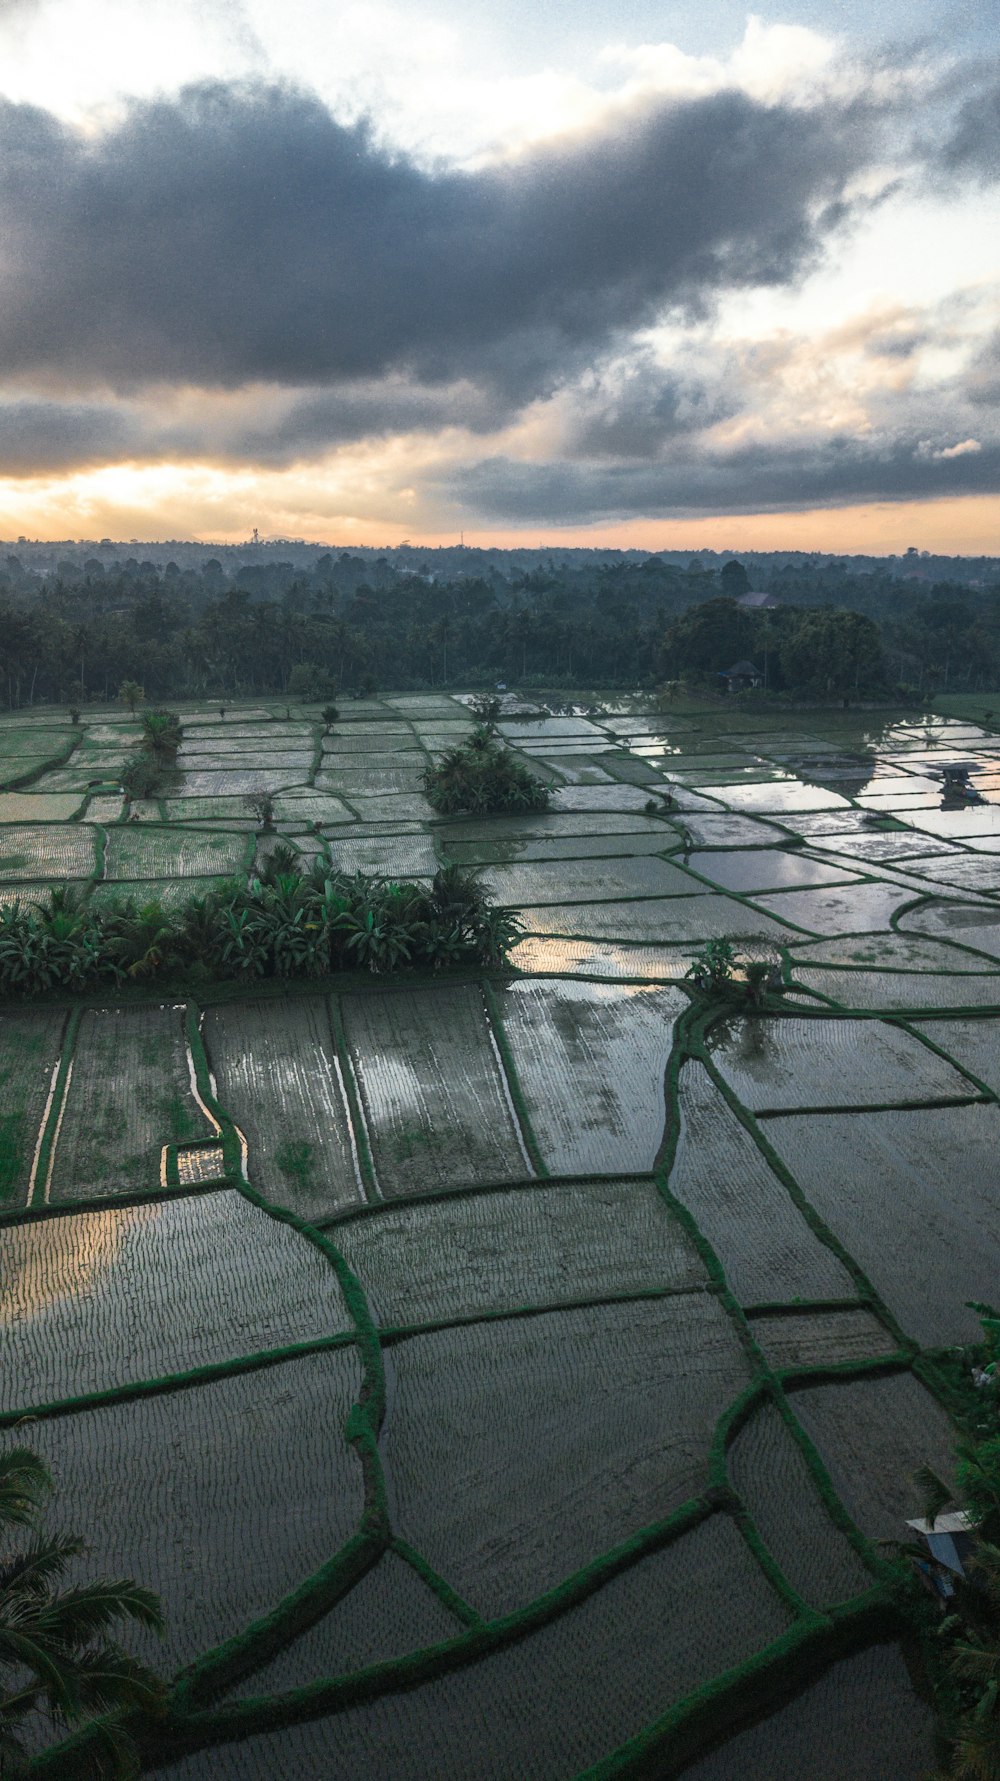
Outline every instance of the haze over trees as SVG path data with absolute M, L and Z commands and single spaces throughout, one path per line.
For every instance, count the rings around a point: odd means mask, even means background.
M 289 558 L 204 557 L 194 546 L 174 546 L 178 561 L 61 559 L 39 571 L 10 553 L 0 571 L 0 699 L 11 708 L 35 701 L 121 698 L 132 710 L 143 699 L 272 692 L 319 700 L 380 685 L 416 688 L 455 684 L 631 685 L 681 677 L 709 680 L 742 658 L 752 658 L 771 692 L 848 695 L 903 687 L 971 689 L 994 684 L 1000 674 L 1000 567 L 995 563 L 942 562 L 940 579 L 923 559 L 827 561 L 781 556 L 710 564 L 629 553 L 468 551 L 316 554 L 289 546 Z M 745 604 L 749 580 L 772 604 Z

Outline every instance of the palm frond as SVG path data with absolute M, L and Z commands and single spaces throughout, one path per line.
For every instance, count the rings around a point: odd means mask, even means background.
M 154 1592 L 138 1585 L 133 1579 L 113 1580 L 101 1579 L 92 1584 L 77 1586 L 55 1597 L 38 1616 L 37 1624 L 40 1631 L 71 1648 L 84 1644 L 123 1620 L 132 1620 L 152 1631 L 163 1633 L 164 1625 L 159 1599 Z
M 0 1454 L 0 1527 L 31 1524 L 52 1488 L 52 1478 L 47 1466 L 40 1456 L 25 1447 L 17 1447 Z

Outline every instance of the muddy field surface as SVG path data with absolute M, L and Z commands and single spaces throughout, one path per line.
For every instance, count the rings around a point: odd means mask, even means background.
M 0 718 L 0 911 L 50 895 L 178 909 L 227 878 L 262 869 L 276 841 L 348 873 L 427 882 L 441 864 L 467 867 L 522 924 L 505 972 L 193 987 L 170 1003 L 130 983 L 120 998 L 0 1007 L 1 1443 L 16 1444 L 23 1411 L 96 1567 L 133 1575 L 163 1595 L 167 1643 L 138 1642 L 168 1676 L 195 1660 L 207 1666 L 194 1747 L 161 1773 L 178 1781 L 298 1781 L 307 1776 L 572 1781 L 611 1757 L 629 1761 L 668 1711 L 772 1658 L 772 1642 L 872 1589 L 883 1539 L 904 1539 L 919 1464 L 949 1474 L 953 1436 L 936 1367 L 942 1350 L 977 1338 L 968 1299 L 995 1302 L 1000 1262 L 1000 783 L 997 735 L 925 713 L 752 713 L 720 698 L 704 710 L 505 694 L 498 734 L 553 787 L 549 811 L 525 816 L 437 818 L 423 793 L 424 767 L 470 732 L 468 700 L 437 691 L 345 701 L 332 728 L 313 705 L 183 709 L 179 774 L 167 797 L 129 806 L 120 784 L 140 723 L 115 709 Z M 930 1719 L 896 1646 L 864 1644 L 784 1704 L 683 1770 L 696 1780 L 916 1780 L 931 1764 Z M 736 976 L 711 1000 L 703 947 L 731 942 Z M 976 795 L 957 807 L 942 799 L 940 769 L 960 754 Z M 261 836 L 247 794 L 273 793 L 276 831 Z M 748 1006 L 744 972 L 755 961 L 770 971 L 761 1006 Z M 241 1660 L 212 1679 L 212 1651 L 239 1634 Z M 335 1680 L 372 1667 L 363 1698 L 338 1694 Z M 280 1726 L 262 1701 L 284 1695 Z

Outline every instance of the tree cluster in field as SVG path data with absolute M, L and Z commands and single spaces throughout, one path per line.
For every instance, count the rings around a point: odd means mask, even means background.
M 161 709 L 153 709 L 142 713 L 142 728 L 139 740 L 122 774 L 122 786 L 130 800 L 154 797 L 163 790 L 169 775 L 175 767 L 182 736 L 181 722 L 177 714 Z M 121 690 L 121 696 L 129 700 L 132 711 L 142 694 L 142 689 L 127 681 Z
M 124 680 L 147 686 L 154 698 L 279 694 L 321 700 L 386 685 L 421 689 L 441 685 L 630 686 L 688 675 L 712 677 L 746 655 L 768 671 L 768 690 L 802 693 L 860 692 L 902 683 L 955 690 L 1000 684 L 1000 617 L 995 564 L 978 565 L 978 584 L 941 563 L 933 580 L 920 560 L 867 567 L 778 556 L 753 565 L 754 588 L 781 603 L 765 610 L 737 606 L 751 579 L 736 560 L 716 569 L 694 559 L 685 567 L 661 557 L 566 552 L 548 558 L 501 552 L 367 558 L 323 553 L 311 563 L 204 560 L 199 568 L 138 562 L 65 561 L 39 575 L 15 557 L 0 565 L 0 700 L 13 707 L 34 702 L 108 700 Z M 688 612 L 723 600 L 727 605 L 690 628 L 678 624 Z M 849 627 L 851 614 L 875 626 Z
M 435 764 L 424 771 L 423 784 L 427 799 L 438 813 L 486 815 L 545 811 L 550 801 L 549 789 L 498 740 L 489 723 L 479 723 L 466 741 L 445 752 Z
M 58 888 L 45 905 L 15 903 L 0 910 L 0 996 L 15 997 L 136 982 L 314 977 L 345 971 L 390 972 L 501 965 L 521 932 L 516 916 L 491 904 L 474 874 L 453 866 L 439 870 L 429 886 L 336 873 L 321 859 L 307 873 L 296 869 L 292 849 L 278 846 L 260 877 L 231 881 L 170 911 L 156 901 L 140 904 L 127 897 L 95 907 Z

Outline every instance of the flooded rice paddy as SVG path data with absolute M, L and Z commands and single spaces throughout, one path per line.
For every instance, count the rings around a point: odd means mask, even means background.
M 478 981 L 365 979 L 236 993 L 209 985 L 172 1005 L 124 992 L 120 1004 L 0 1009 L 0 1409 L 7 1443 L 24 1414 L 100 1569 L 133 1574 L 162 1593 L 170 1625 L 161 1668 L 202 1660 L 197 1719 L 161 1771 L 182 1781 L 281 1781 L 353 1773 L 387 1781 L 565 1781 L 664 1737 L 665 1716 L 766 1672 L 775 1641 L 811 1637 L 816 1612 L 864 1598 L 881 1576 L 879 1539 L 903 1538 L 919 1464 L 948 1474 L 952 1435 L 934 1370 L 943 1350 L 977 1337 L 969 1300 L 995 1300 L 1000 1261 L 1000 782 L 997 735 L 925 713 L 750 713 L 718 701 L 706 710 L 507 701 L 500 731 L 554 786 L 550 811 L 522 818 L 436 820 L 423 794 L 423 768 L 471 727 L 466 700 L 439 693 L 348 702 L 330 732 L 310 706 L 184 711 L 180 779 L 129 822 L 118 779 L 139 723 L 117 712 L 0 721 L 0 906 L 48 894 L 178 905 L 262 858 L 245 793 L 272 791 L 279 838 L 346 871 L 427 881 L 441 864 L 470 868 L 523 925 L 508 971 Z M 791 1699 L 713 1746 L 710 1730 L 661 1771 L 705 1781 L 918 1778 L 931 1763 L 930 1710 L 897 1644 L 872 1644 L 860 1621 L 857 1650 L 818 1660 Z M 688 971 L 703 942 L 722 937 L 782 978 L 763 1010 L 704 1013 Z M 940 767 L 964 760 L 981 801 L 942 800 Z

